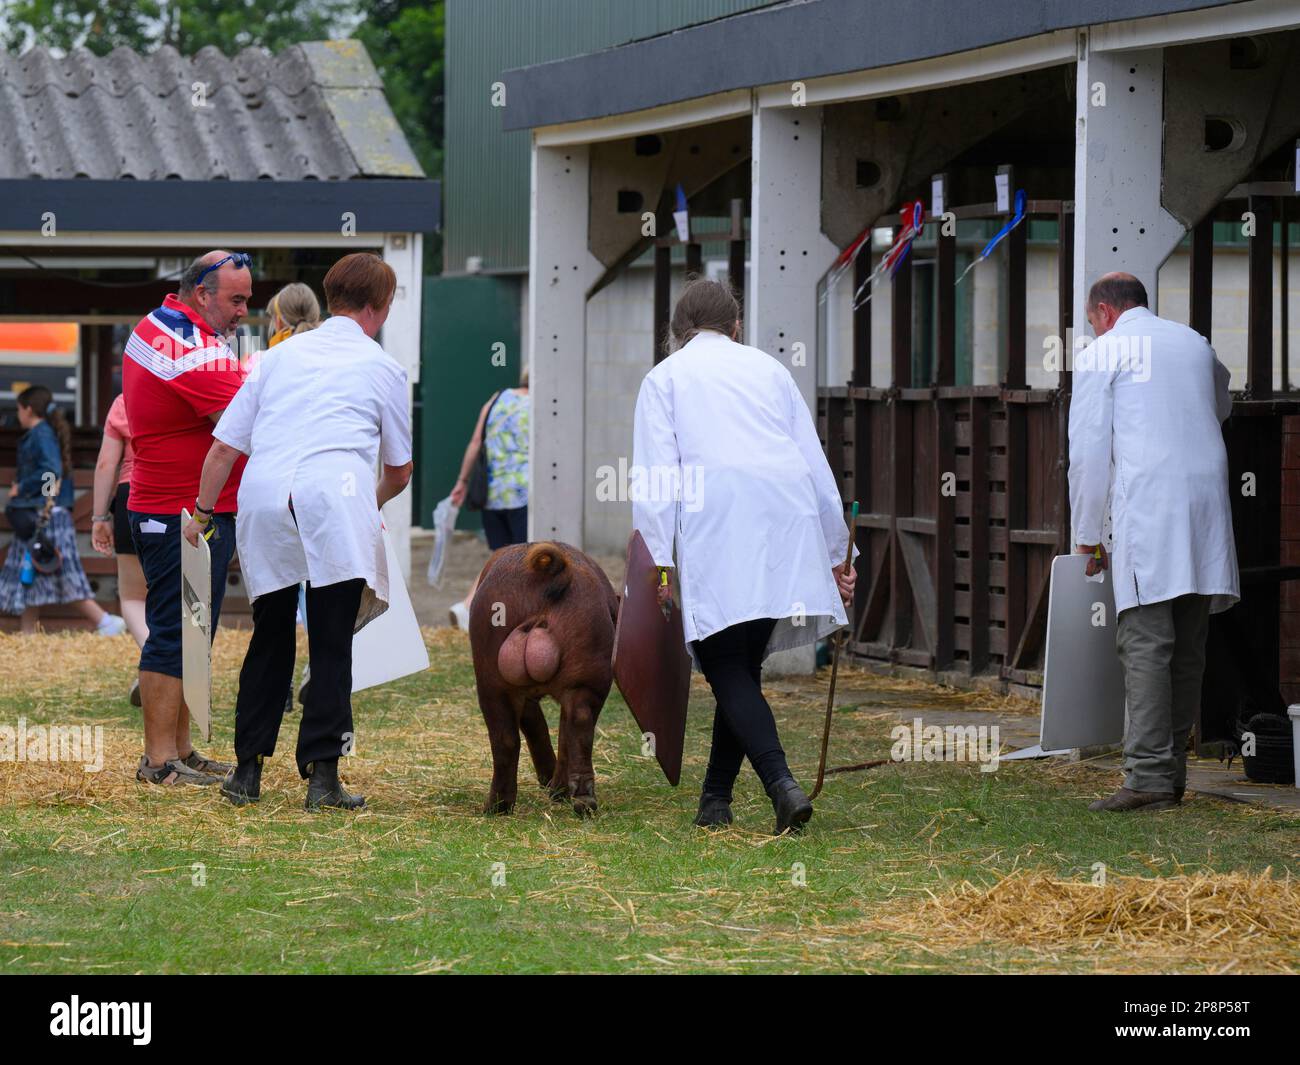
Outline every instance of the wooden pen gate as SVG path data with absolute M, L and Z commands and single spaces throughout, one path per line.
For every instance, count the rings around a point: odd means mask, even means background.
M 892 282 L 891 379 L 889 387 L 869 387 L 871 358 L 871 302 L 855 310 L 852 384 L 822 390 L 820 414 L 831 463 L 848 498 L 862 501 L 856 532 L 860 581 L 854 609 L 851 651 L 867 659 L 972 675 L 992 673 L 1012 682 L 1036 684 L 1041 667 L 1048 577 L 1052 557 L 1068 548 L 1068 493 L 1064 468 L 1069 373 L 1062 370 L 1060 389 L 1031 389 L 1026 386 L 1026 273 L 1028 220 L 1036 217 L 1059 221 L 1059 336 L 1066 337 L 1070 322 L 1073 216 L 1070 202 L 1043 200 L 1026 203 L 1026 219 L 1007 235 L 1008 322 L 1005 371 L 1000 385 L 956 385 L 956 236 L 938 236 L 935 254 L 937 290 L 933 381 L 913 381 L 912 320 L 914 254 L 905 259 Z M 959 221 L 1007 218 L 990 203 L 951 209 Z M 856 263 L 855 286 L 860 285 L 871 268 L 865 254 Z
M 1050 563 L 1055 555 L 1071 551 L 1068 494 L 1068 414 L 1072 375 L 1064 364 L 1055 389 L 1032 389 L 1026 386 L 1026 279 L 1028 220 L 1057 219 L 1058 286 L 1057 333 L 1065 356 L 1072 325 L 1073 203 L 1031 199 L 1024 222 L 1005 237 L 1005 366 L 999 385 L 956 386 L 956 237 L 939 236 L 934 250 L 936 285 L 932 381 L 913 381 L 913 249 L 891 284 L 890 385 L 871 388 L 871 302 L 854 311 L 851 384 L 819 390 L 819 425 L 845 500 L 862 501 L 855 535 L 860 554 L 850 651 L 864 660 L 1041 686 Z M 1281 269 L 1283 394 L 1273 392 L 1273 218 L 1280 216 L 1285 264 L 1287 193 L 1271 185 L 1240 187 L 1191 233 L 1190 292 L 1192 326 L 1209 337 L 1214 217 L 1237 218 L 1244 195 L 1261 223 L 1250 246 L 1247 379 L 1225 428 L 1242 601 L 1235 609 L 1212 618 L 1198 742 L 1232 738 L 1236 722 L 1260 710 L 1278 711 L 1300 697 L 1300 583 L 1300 544 L 1300 402 L 1290 390 L 1286 337 L 1287 267 Z M 959 220 L 1007 218 L 990 203 L 951 209 Z M 872 269 L 865 254 L 856 265 L 855 288 Z M 1236 490 L 1247 472 L 1255 476 L 1254 496 Z

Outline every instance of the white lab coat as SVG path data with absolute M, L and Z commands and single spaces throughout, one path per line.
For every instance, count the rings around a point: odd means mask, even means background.
M 249 455 L 238 493 L 237 548 L 249 599 L 307 580 L 317 587 L 362 577 L 367 584 L 355 628 L 359 628 L 388 609 L 389 577 L 376 495 L 377 463 L 402 466 L 412 459 L 406 372 L 350 318 L 334 315 L 312 331 L 293 336 L 264 353 L 214 428 L 214 437 Z
M 821 448 L 812 416 L 790 372 L 775 358 L 710 331 L 698 334 L 646 375 L 636 401 L 632 477 L 633 522 L 658 566 L 673 566 L 675 545 L 686 642 L 702 639 L 732 625 L 757 618 L 780 618 L 766 653 L 814 641 L 848 622 L 831 569 L 844 561 L 849 536 L 837 484 Z M 675 476 L 682 490 L 675 495 L 664 488 Z
M 1069 428 L 1069 484 L 1075 544 L 1102 544 L 1108 500 L 1113 540 L 1110 549 L 1116 611 L 1161 602 L 1192 593 L 1211 597 L 1211 613 L 1229 609 L 1240 597 L 1229 495 L 1228 464 L 1220 423 L 1230 414 L 1229 374 L 1205 339 L 1188 327 L 1157 317 L 1145 308 L 1130 308 L 1121 315 L 1112 329 L 1075 357 Z

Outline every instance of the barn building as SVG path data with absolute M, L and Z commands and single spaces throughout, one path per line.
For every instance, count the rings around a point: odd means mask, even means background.
M 1238 714 L 1300 698 L 1300 410 L 1290 372 L 1300 93 L 1300 8 L 1279 0 L 1089 0 L 955 4 L 932 0 L 801 0 L 770 4 L 608 49 L 503 72 L 503 129 L 531 133 L 530 245 L 525 346 L 531 350 L 534 417 L 531 535 L 616 550 L 628 535 L 630 505 L 597 498 L 597 471 L 629 456 L 635 386 L 659 355 L 671 294 L 687 268 L 730 276 L 743 289 L 746 340 L 788 363 L 819 423 L 845 498 L 862 501 L 855 536 L 862 553 L 851 650 L 866 663 L 1009 687 L 1040 684 L 1049 562 L 1071 546 L 1065 446 L 1073 337 L 1087 328 L 1082 306 L 1090 280 L 1111 269 L 1141 277 L 1162 315 L 1186 321 L 1209 338 L 1232 373 L 1235 402 L 1227 436 L 1243 602 L 1213 623 L 1200 740 L 1223 737 Z M 893 278 L 868 276 L 901 228 L 900 209 L 919 200 L 925 226 Z M 691 234 L 680 242 L 672 219 L 679 185 L 687 200 Z M 860 237 L 868 249 L 837 279 L 835 261 Z

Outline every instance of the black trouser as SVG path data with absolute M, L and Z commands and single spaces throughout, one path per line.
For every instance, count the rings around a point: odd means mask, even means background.
M 703 788 L 704 793 L 729 799 L 743 759 L 747 756 L 766 789 L 790 775 L 771 709 L 761 691 L 761 665 L 765 649 L 776 623 L 775 619 L 757 619 L 731 626 L 694 643 L 696 654 L 717 701 L 713 727 L 711 751 Z
M 306 692 L 295 757 L 301 775 L 307 777 L 310 763 L 340 758 L 354 731 L 351 706 L 353 631 L 365 582 L 360 578 L 316 588 L 308 584 L 306 594 L 308 639 L 311 680 Z M 239 760 L 273 756 L 295 665 L 298 588 L 297 584 L 257 597 L 253 603 L 254 630 L 241 672 L 236 708 L 235 747 Z

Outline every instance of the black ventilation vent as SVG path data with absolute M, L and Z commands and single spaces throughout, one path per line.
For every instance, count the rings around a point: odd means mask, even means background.
M 856 159 L 856 174 L 855 179 L 856 187 L 860 189 L 870 189 L 879 184 L 882 176 L 881 168 L 871 160 Z
M 1257 69 L 1265 64 L 1268 54 L 1268 43 L 1263 37 L 1248 36 L 1232 38 L 1229 43 L 1230 69 L 1241 70 Z
M 1204 130 L 1204 149 L 1209 152 L 1221 152 L 1238 148 L 1244 139 L 1244 132 L 1239 123 L 1232 119 L 1219 116 L 1206 116 Z
M 889 96 L 878 99 L 875 103 L 875 116 L 878 121 L 891 122 L 899 120 L 902 116 L 903 109 L 901 99 L 896 96 Z

